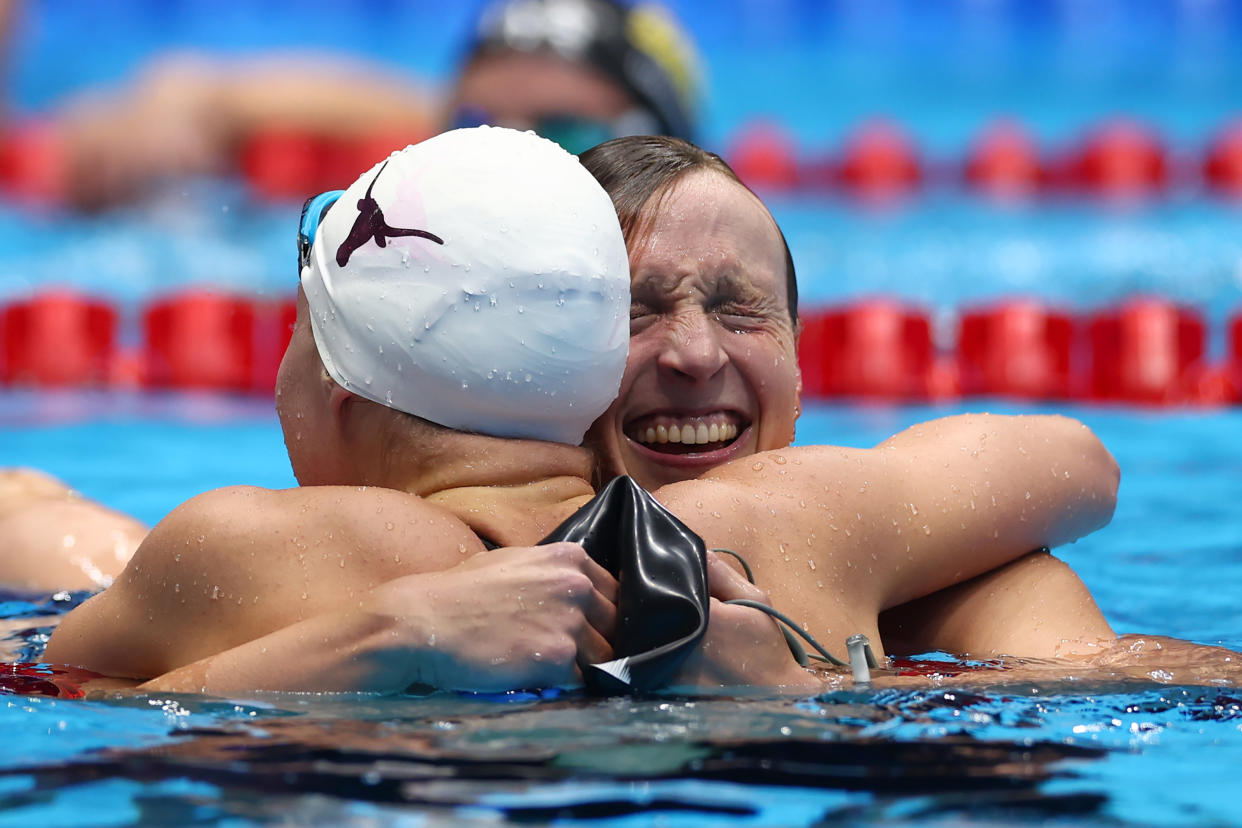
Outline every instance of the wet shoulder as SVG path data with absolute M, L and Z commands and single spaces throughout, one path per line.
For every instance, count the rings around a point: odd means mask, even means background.
M 482 546 L 464 523 L 440 508 L 408 493 L 375 487 L 326 486 L 273 490 L 250 487 L 227 487 L 198 496 L 179 507 L 155 528 L 140 550 L 130 574 L 165 580 L 175 577 L 179 583 L 209 584 L 221 594 L 256 595 L 282 594 L 293 588 L 297 595 L 337 594 L 366 589 L 388 578 L 451 566 Z

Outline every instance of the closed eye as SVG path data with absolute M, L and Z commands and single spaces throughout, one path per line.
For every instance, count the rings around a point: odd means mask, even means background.
M 631 335 L 640 332 L 650 326 L 655 320 L 657 316 L 657 312 L 653 309 L 641 303 L 632 303 L 630 310 L 630 321 Z
M 750 332 L 764 327 L 768 319 L 768 315 L 761 309 L 745 304 L 730 301 L 714 304 L 710 310 L 713 317 L 718 323 L 731 330 L 738 332 Z

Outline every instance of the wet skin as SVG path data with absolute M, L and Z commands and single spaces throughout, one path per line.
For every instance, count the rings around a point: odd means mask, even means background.
M 796 333 L 789 313 L 784 250 L 773 218 L 757 197 L 732 180 L 713 171 L 697 171 L 684 176 L 646 205 L 630 249 L 632 295 L 630 351 L 618 398 L 593 427 L 587 439 L 598 455 L 602 479 L 626 472 L 648 489 L 697 478 L 728 461 L 791 444 L 800 406 L 801 380 L 796 357 Z M 984 654 L 1004 652 L 1043 656 L 1076 651 L 1061 642 L 1085 642 L 1086 651 L 1114 634 L 1080 580 L 1067 566 L 1049 555 L 1038 555 L 884 614 L 881 625 L 899 652 L 920 652 L 937 648 Z M 1012 624 L 1015 615 L 1028 621 Z
M 476 58 L 463 72 L 453 100 L 454 107 L 466 107 L 487 113 L 489 124 L 520 129 L 533 129 L 541 118 L 570 114 L 603 122 L 615 120 L 634 107 L 636 103 L 620 85 L 591 68 L 550 54 L 508 52 Z
M 618 398 L 593 427 L 587 439 L 598 454 L 604 478 L 625 472 L 649 489 L 692 478 L 735 458 L 788 446 L 793 438 L 802 384 L 796 357 L 796 336 L 788 309 L 784 250 L 774 221 L 762 203 L 745 188 L 714 171 L 695 171 L 676 181 L 663 196 L 656 195 L 643 212 L 650 222 L 631 249 L 632 296 L 630 354 Z

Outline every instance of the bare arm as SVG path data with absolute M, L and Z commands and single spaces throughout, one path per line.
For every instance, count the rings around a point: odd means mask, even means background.
M 733 599 L 746 599 L 770 605 L 768 593 L 753 585 L 723 562 L 715 553 L 708 551 L 708 578 L 712 599 L 707 632 L 700 647 L 688 658 L 675 677 L 674 684 L 691 687 L 763 686 L 796 688 L 801 691 L 817 692 L 826 688 L 826 682 L 811 671 L 797 665 L 774 619 L 756 609 L 724 603 Z
M 750 486 L 771 487 L 775 497 L 785 496 L 784 510 L 793 522 L 811 531 L 821 529 L 812 546 L 829 551 L 846 547 L 880 564 L 867 580 L 877 590 L 881 608 L 894 605 L 992 569 L 1040 547 L 1064 544 L 1108 524 L 1115 506 L 1118 471 L 1115 461 L 1088 429 L 1076 421 L 1056 416 L 960 415 L 910 427 L 868 451 L 813 446 L 772 452 L 740 467 Z M 818 500 L 821 509 L 791 508 L 793 498 Z
M 761 583 L 781 606 L 821 630 L 825 624 L 842 633 L 875 631 L 875 613 L 1004 565 L 1039 547 L 1069 542 L 1108 523 L 1114 509 L 1118 474 L 1116 463 L 1090 431 L 1074 420 L 1052 416 L 961 415 L 912 427 L 872 449 L 800 447 L 763 453 L 724 465 L 701 479 L 664 487 L 659 498 L 713 545 L 750 551 Z
M 231 172 L 246 140 L 260 131 L 273 128 L 317 135 L 350 138 L 389 137 L 392 146 L 375 148 L 379 153 L 434 134 L 441 120 L 438 99 L 412 80 L 375 65 L 331 55 L 305 54 L 248 60 L 222 60 L 194 54 L 171 54 L 152 62 L 137 79 L 119 91 L 96 92 L 61 109 L 52 124 L 68 158 L 72 174 L 65 176 L 66 197 L 78 207 L 100 207 L 137 197 L 161 178 Z
M 1046 658 L 1098 652 L 1101 643 L 1114 641 L 1115 634 L 1082 581 L 1065 563 L 1046 553 L 1036 552 L 988 573 L 886 611 L 881 615 L 880 626 L 889 653 L 914 654 L 936 650 L 981 656 L 1018 655 L 1026 657 Z
M 446 572 L 405 576 L 372 589 L 357 605 L 315 616 L 172 671 L 142 685 L 149 690 L 215 693 L 262 690 L 398 692 L 418 683 L 439 688 L 495 690 L 580 684 L 582 665 L 611 659 L 611 648 L 606 639 L 615 624 L 615 581 L 577 545 L 563 543 L 537 547 L 511 548 L 482 552 Z
M 148 530 L 136 520 L 82 496 L 54 478 L 32 469 L 0 469 L 0 536 L 3 540 L 3 552 L 0 556 L 0 583 L 34 590 L 97 589 L 104 587 L 120 572 Z
M 341 487 L 307 487 L 282 491 L 237 487 L 206 493 L 183 504 L 153 529 L 114 584 L 66 617 L 49 643 L 46 656 L 51 661 L 78 665 L 112 676 L 147 679 L 239 645 L 318 614 L 358 605 L 369 589 L 405 574 L 448 569 L 483 547 L 462 523 L 412 496 L 390 490 Z
M 911 427 L 880 444 L 875 450 L 896 455 L 895 469 L 903 486 L 901 500 L 910 504 L 906 532 L 925 539 L 917 544 L 923 555 L 900 569 L 893 595 L 882 605 L 887 606 L 993 569 L 1040 547 L 1052 547 L 1071 542 L 1106 525 L 1113 516 L 1120 473 L 1113 456 L 1083 423 L 1057 416 L 962 415 Z

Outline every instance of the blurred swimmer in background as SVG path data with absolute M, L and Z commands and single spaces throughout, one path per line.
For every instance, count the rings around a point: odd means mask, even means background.
M 137 520 L 87 498 L 53 477 L 37 469 L 0 469 L 0 587 L 37 592 L 50 592 L 58 590 L 96 590 L 106 587 L 124 566 L 147 533 L 147 528 Z
M 281 54 L 245 59 L 176 52 L 152 59 L 130 83 L 115 90 L 89 90 L 28 124 L 10 123 L 10 153 L 31 149 L 27 165 L 48 167 L 29 171 L 38 186 L 69 206 L 92 210 L 134 201 L 170 180 L 237 173 L 242 144 L 259 131 L 277 129 L 350 139 L 379 135 L 392 139 L 391 151 L 449 128 L 487 124 L 534 130 L 576 154 L 608 138 L 632 134 L 663 134 L 695 138 L 701 67 L 691 40 L 667 10 L 657 3 L 616 0 L 498 0 L 484 5 L 465 41 L 454 79 L 443 91 L 365 59 L 323 54 Z
M 608 139 L 629 135 L 666 135 L 695 140 L 700 67 L 691 42 L 665 10 L 656 4 L 627 4 L 613 0 L 503 0 L 486 7 L 478 22 L 450 101 L 450 126 L 496 125 L 532 130 L 577 154 Z

